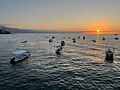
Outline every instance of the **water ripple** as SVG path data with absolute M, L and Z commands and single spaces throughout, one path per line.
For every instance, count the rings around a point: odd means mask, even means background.
M 114 40 L 110 38 L 109 39 L 110 35 L 99 35 L 100 38 L 101 37 L 106 37 L 106 41 L 103 42 L 99 37 L 99 40 L 98 39 L 96 43 L 91 42 L 92 39 L 98 37 L 99 36 L 94 35 L 84 35 L 86 38 L 86 40 L 78 39 L 76 39 L 77 43 L 73 43 L 71 39 L 68 39 L 68 37 L 74 38 L 78 36 L 83 36 L 83 34 L 80 34 L 75 33 L 71 34 L 21 34 L 5 35 L 1 35 L 0 38 L 1 43 L 0 44 L 0 90 L 119 90 L 120 88 L 120 62 L 119 58 L 120 54 L 119 55 L 120 50 L 119 41 L 114 41 Z M 29 50 L 32 54 L 30 58 L 14 65 L 10 65 L 9 61 L 12 56 L 12 52 L 14 52 L 20 49 L 24 49 Z M 104 53 L 106 45 L 106 43 L 110 43 L 107 41 L 112 41 L 110 42 L 114 43 L 115 53 L 115 59 L 114 63 L 105 63 L 104 60 Z M 64 36 L 65 37 L 64 41 L 66 42 L 66 45 L 61 55 L 55 55 L 55 51 L 56 47 L 60 45 L 61 39 L 62 41 Z M 48 41 L 52 36 L 56 37 L 51 44 Z M 25 44 L 20 43 L 20 42 L 25 40 L 29 41 Z M 113 35 L 110 36 L 113 37 Z M 47 38 L 44 37 L 49 37 Z

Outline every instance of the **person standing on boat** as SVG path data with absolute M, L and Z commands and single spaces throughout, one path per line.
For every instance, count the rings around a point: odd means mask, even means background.
M 107 51 L 105 51 L 106 57 L 105 55 L 105 59 L 106 61 L 112 63 L 114 59 L 113 53 L 114 55 L 114 53 L 110 48 L 109 46 Z

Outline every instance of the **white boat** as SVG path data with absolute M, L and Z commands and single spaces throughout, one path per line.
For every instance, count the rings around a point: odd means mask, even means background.
M 61 54 L 62 50 L 63 50 L 63 46 L 58 46 L 55 53 L 57 54 Z
M 105 61 L 111 63 L 114 61 L 114 47 L 112 51 L 110 47 L 106 47 L 109 49 L 105 50 L 105 55 L 106 53 L 105 57 Z
M 16 52 L 15 52 L 13 57 L 10 62 L 11 64 L 15 64 L 15 63 L 25 59 L 29 57 L 30 56 L 30 52 L 25 50 L 20 50 Z

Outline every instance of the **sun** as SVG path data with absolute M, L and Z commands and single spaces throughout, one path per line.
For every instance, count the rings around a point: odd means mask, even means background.
M 98 34 L 100 31 L 98 28 L 97 30 Z

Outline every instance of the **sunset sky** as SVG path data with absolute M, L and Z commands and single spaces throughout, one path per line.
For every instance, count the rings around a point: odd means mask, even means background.
M 14 27 L 29 29 L 48 30 L 57 30 L 84 31 L 92 31 L 100 29 L 98 30 L 102 31 L 119 31 L 120 29 L 120 0 L 0 0 L 0 24 L 3 25 Z

